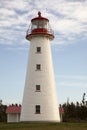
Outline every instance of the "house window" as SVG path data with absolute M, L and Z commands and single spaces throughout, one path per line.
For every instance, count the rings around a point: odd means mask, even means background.
M 41 65 L 40 64 L 36 64 L 36 70 L 41 70 Z
M 36 85 L 36 92 L 40 92 L 40 85 Z
M 40 114 L 40 105 L 36 105 L 35 108 L 35 114 Z
M 36 50 L 37 53 L 41 53 L 41 47 L 37 47 Z

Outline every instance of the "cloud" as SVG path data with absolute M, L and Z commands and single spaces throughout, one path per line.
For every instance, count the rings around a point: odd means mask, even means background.
M 12 51 L 21 51 L 19 50 L 28 51 L 29 49 L 29 47 L 27 46 L 18 46 L 20 47 L 17 46 L 15 47 L 8 47 L 5 49 Z
M 37 12 L 40 10 L 41 11 L 43 16 L 49 18 L 50 22 L 51 25 L 55 33 L 56 38 L 54 41 L 55 44 L 71 44 L 80 37 L 86 38 L 87 36 L 87 14 L 86 16 L 87 8 L 87 1 L 85 0 L 62 0 L 53 0 L 55 1 L 49 0 L 33 0 L 35 1 L 29 0 L 20 0 L 22 1 L 14 0 L 15 1 L 7 0 L 1 0 L 0 3 L 0 44 L 16 44 L 19 40 L 21 44 L 24 40 L 26 33 L 26 31 L 30 23 L 30 21 L 32 18 L 37 16 Z M 61 42 L 56 42 L 59 40 Z
M 68 80 L 66 79 L 71 80 L 81 80 L 79 81 L 84 80 L 86 80 L 87 82 L 87 76 L 85 75 L 60 75 L 56 77 L 58 78 L 66 80 L 64 79 Z
M 60 75 L 56 77 L 57 81 L 59 80 L 59 82 L 57 82 L 58 87 L 59 86 L 66 87 L 73 87 L 74 88 L 79 87 L 83 88 L 81 87 L 86 88 L 87 86 L 87 76 L 85 75 Z
M 81 82 L 61 82 L 57 84 L 59 85 L 57 86 L 68 87 L 75 87 L 73 88 L 78 87 L 82 87 L 80 88 L 85 87 L 87 87 L 87 83 Z

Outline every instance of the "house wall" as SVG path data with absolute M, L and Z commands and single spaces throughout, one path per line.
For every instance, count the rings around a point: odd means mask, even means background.
M 7 122 L 19 122 L 20 120 L 20 114 L 19 113 L 15 114 L 17 113 L 8 113 L 7 116 Z

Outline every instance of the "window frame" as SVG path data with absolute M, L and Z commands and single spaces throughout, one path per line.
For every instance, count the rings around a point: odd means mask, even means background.
M 41 114 L 41 106 L 39 105 L 35 105 L 35 114 Z
M 37 47 L 36 48 L 36 53 L 39 53 L 40 55 L 41 51 L 41 47 L 39 46 Z
M 41 86 L 40 85 L 36 85 L 36 92 L 40 92 L 41 90 Z M 39 89 L 38 90 L 38 88 L 39 88 Z
M 41 71 L 41 64 L 36 64 L 36 71 Z

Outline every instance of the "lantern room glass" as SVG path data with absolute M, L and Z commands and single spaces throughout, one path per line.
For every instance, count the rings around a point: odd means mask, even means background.
M 32 30 L 41 28 L 49 30 L 48 29 L 48 22 L 44 20 L 37 20 L 33 22 L 32 21 L 31 30 Z

